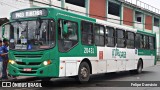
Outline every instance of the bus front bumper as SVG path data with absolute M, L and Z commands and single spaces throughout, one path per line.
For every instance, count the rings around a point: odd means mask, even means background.
M 23 66 L 19 65 L 13 65 L 9 63 L 8 66 L 8 71 L 10 75 L 17 76 L 29 76 L 44 77 L 58 77 L 58 73 L 56 64 L 54 63 L 51 64 L 46 66 L 42 65 L 38 65 L 34 66 L 28 65 Z

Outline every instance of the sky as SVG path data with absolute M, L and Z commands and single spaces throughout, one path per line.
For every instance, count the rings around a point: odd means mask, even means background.
M 160 9 L 160 0 L 140 0 L 146 3 L 159 9 Z
M 30 6 L 28 1 L 26 0 L 0 0 L 0 18 L 8 18 L 9 20 L 10 16 L 10 12 L 20 9 L 29 7 Z
M 28 1 L 30 0 L 0 0 L 0 18 L 5 17 L 9 18 L 10 13 L 9 15 L 9 13 L 18 9 L 27 8 L 29 7 L 29 2 Z M 159 9 L 160 9 L 160 0 L 139 0 L 146 3 Z M 126 0 L 129 1 L 135 2 L 137 0 Z M 46 0 L 41 0 L 44 1 Z
M 141 1 L 150 5 L 156 8 L 160 9 L 160 0 L 138 0 Z M 135 3 L 137 0 L 126 0 L 130 2 L 131 1 Z

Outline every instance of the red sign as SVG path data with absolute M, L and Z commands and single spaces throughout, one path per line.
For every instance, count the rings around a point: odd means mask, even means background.
M 103 51 L 99 51 L 99 59 L 102 60 L 103 58 Z

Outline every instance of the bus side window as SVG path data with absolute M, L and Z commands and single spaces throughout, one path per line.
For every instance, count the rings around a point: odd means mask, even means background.
M 126 46 L 125 41 L 125 31 L 120 29 L 115 30 L 117 31 L 116 35 L 117 41 L 117 47 L 124 48 Z
M 104 34 L 105 36 L 104 32 L 105 28 L 101 25 L 96 25 L 98 24 L 94 25 L 94 32 L 95 38 L 94 42 L 95 40 L 95 45 L 100 46 L 104 46 L 105 45 L 104 41 L 105 43 L 104 38 L 105 37 Z
M 109 47 L 114 47 L 115 45 L 115 29 L 112 27 L 106 27 L 106 45 Z
M 155 41 L 154 43 L 154 37 L 151 37 L 150 35 L 149 40 L 149 48 L 150 50 L 154 50 L 155 48 L 155 43 L 154 45 Z
M 65 52 L 69 51 L 72 47 L 78 43 L 78 23 L 71 21 L 67 20 L 63 20 L 61 18 L 58 22 L 58 39 L 59 49 L 61 52 Z M 64 25 L 67 25 L 67 32 L 64 31 Z
M 144 48 L 147 49 L 149 48 L 149 40 L 148 36 L 145 35 L 144 38 Z
M 82 34 L 82 44 L 87 45 L 93 45 L 94 44 L 93 33 L 93 24 L 89 22 L 83 21 L 81 23 L 82 27 L 81 34 L 82 32 L 81 36 Z
M 144 38 L 143 40 L 144 36 L 142 35 L 140 35 L 140 48 L 143 49 L 144 47 L 144 40 L 143 42 Z
M 141 48 L 141 35 L 140 34 L 136 34 L 135 41 L 136 45 L 135 43 L 135 47 L 138 49 Z
M 126 32 L 126 37 L 127 41 L 126 42 L 127 48 L 135 48 L 135 37 L 133 32 Z

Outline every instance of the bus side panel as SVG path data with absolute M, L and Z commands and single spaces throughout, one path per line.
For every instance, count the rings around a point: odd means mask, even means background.
M 155 56 L 154 51 L 150 50 L 146 50 L 140 49 L 139 48 L 138 53 L 136 60 L 137 58 L 137 63 L 138 65 L 138 60 L 141 58 L 143 61 L 143 68 L 150 67 L 150 66 L 154 66 L 154 61 L 155 63 L 154 59 L 155 61 Z
M 60 71 L 59 75 L 60 77 L 65 76 L 73 76 L 78 75 L 78 71 L 80 63 L 79 61 L 81 61 L 79 60 L 83 58 L 75 57 L 60 57 L 60 67 L 59 65 L 60 70 L 59 73 Z
M 105 52 L 105 57 L 107 61 L 107 72 L 113 72 L 117 71 L 117 63 L 116 56 L 113 56 L 113 48 L 115 50 L 117 48 L 113 47 L 107 47 L 105 48 L 106 54 Z
M 97 70 L 98 68 L 97 72 L 99 73 L 103 73 L 107 71 L 107 70 L 106 66 L 107 67 L 106 63 L 107 61 L 105 57 L 106 56 L 105 47 L 97 47 L 97 60 L 98 58 L 97 63 Z
M 136 53 L 136 49 L 127 49 L 126 52 L 126 70 L 131 70 L 136 68 L 136 59 L 135 61 L 136 57 L 135 59 Z

